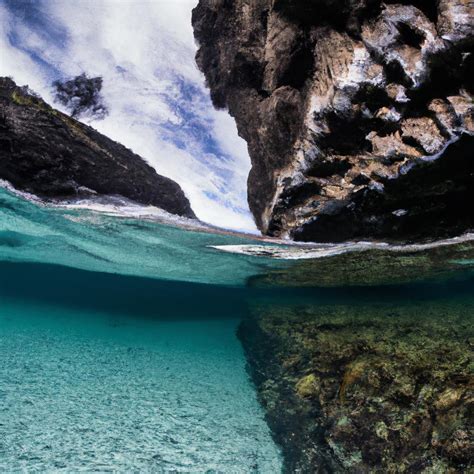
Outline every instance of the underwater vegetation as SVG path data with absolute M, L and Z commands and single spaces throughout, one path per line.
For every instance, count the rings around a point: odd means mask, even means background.
M 250 370 L 276 440 L 283 448 L 286 472 L 468 472 L 474 458 L 473 430 L 474 400 L 474 296 L 472 290 L 474 282 L 473 277 L 438 283 L 328 289 L 329 293 L 306 294 L 280 300 L 254 299 L 248 319 L 241 324 L 239 333 L 248 357 Z

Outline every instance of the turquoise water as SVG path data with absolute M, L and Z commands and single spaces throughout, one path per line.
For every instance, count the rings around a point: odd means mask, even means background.
M 235 287 L 242 285 L 247 277 L 260 271 L 262 263 L 238 256 L 239 266 L 232 265 L 234 257 L 211 249 L 206 245 L 242 242 L 234 237 L 196 232 L 186 232 L 173 227 L 146 221 L 107 216 L 87 211 L 60 210 L 31 203 L 5 190 L 0 190 L 0 452 L 0 472 L 24 471 L 215 472 L 278 472 L 282 463 L 279 450 L 273 441 L 247 371 L 243 350 L 236 336 L 236 329 L 245 310 L 241 291 Z M 224 285 L 216 289 L 212 282 Z
M 176 227 L 147 220 L 112 216 L 86 210 L 68 210 L 37 205 L 0 188 L 0 259 L 4 261 L 50 263 L 90 270 L 171 280 L 226 285 L 244 285 L 247 278 L 278 265 L 274 260 L 231 255 L 218 251 L 210 246 L 249 243 L 249 239 L 206 232 L 186 231 Z
M 162 284 L 152 281 L 37 264 L 8 264 L 0 265 L 0 359 L 0 471 L 63 471 L 220 472 L 278 472 L 281 462 L 279 452 L 273 441 L 245 369 L 243 351 L 235 335 L 239 319 L 235 305 L 218 304 L 220 309 L 206 309 L 210 289 L 192 285 Z M 234 297 L 229 293 L 225 299 L 230 303 Z M 194 298 L 202 304 L 191 304 Z
M 361 316 L 352 309 L 367 304 L 367 315 L 375 320 L 360 327 L 379 327 L 379 307 L 393 307 L 408 318 L 419 311 L 402 307 L 413 303 L 422 308 L 436 296 L 436 312 L 450 324 L 463 306 L 459 301 L 472 294 L 472 245 L 391 257 L 377 251 L 338 257 L 329 264 L 316 260 L 293 262 L 271 258 L 266 252 L 275 246 L 260 242 L 254 256 L 219 251 L 211 246 L 243 246 L 254 243 L 245 237 L 190 230 L 149 220 L 100 214 L 89 210 L 60 209 L 33 203 L 0 188 L 0 416 L 0 472 L 142 472 L 275 473 L 285 469 L 280 449 L 274 441 L 249 374 L 244 350 L 236 335 L 239 325 L 250 316 L 317 314 L 323 304 L 335 320 L 356 321 Z M 402 286 L 376 286 L 380 273 Z M 409 283 L 416 275 L 427 276 L 427 282 Z M 442 281 L 430 284 L 431 275 Z M 277 426 L 282 433 L 289 427 Z M 448 274 L 439 270 L 449 266 Z

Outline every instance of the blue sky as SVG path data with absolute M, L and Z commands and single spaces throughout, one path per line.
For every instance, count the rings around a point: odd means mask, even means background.
M 104 78 L 103 94 L 110 113 L 106 120 L 89 122 L 101 132 L 131 148 L 146 159 L 158 172 L 175 180 L 182 186 L 199 218 L 214 225 L 241 230 L 256 231 L 246 200 L 246 182 L 250 165 L 245 142 L 238 137 L 234 121 L 225 111 L 216 111 L 212 106 L 203 78 L 194 61 L 196 49 L 191 26 L 191 11 L 198 0 L 157 0 L 151 1 L 129 0 L 0 0 L 0 75 L 12 76 L 20 85 L 27 84 L 49 101 L 53 101 L 51 85 L 52 81 L 80 74 L 99 75 Z

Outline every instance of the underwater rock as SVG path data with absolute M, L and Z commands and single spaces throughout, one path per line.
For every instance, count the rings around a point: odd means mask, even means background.
M 472 207 L 474 184 L 474 149 L 473 60 L 474 30 L 472 2 L 461 0 L 383 2 L 379 0 L 261 0 L 253 1 L 200 0 L 193 12 L 194 34 L 200 46 L 196 57 L 198 65 L 205 75 L 215 107 L 227 108 L 236 121 L 239 133 L 247 142 L 252 165 L 248 181 L 248 201 L 259 228 L 266 234 L 306 241 L 336 241 L 367 237 L 397 240 L 421 240 L 456 235 L 474 227 Z M 393 214 L 398 209 L 406 209 L 403 215 Z
M 0 178 L 8 181 L 17 188 L 45 198 L 62 199 L 98 195 L 119 195 L 142 204 L 157 206 L 171 213 L 191 218 L 195 217 L 188 200 L 179 185 L 170 179 L 159 175 L 140 157 L 128 149 L 101 134 L 92 128 L 56 110 L 25 88 L 18 87 L 10 78 L 0 78 Z
M 275 438 L 282 448 L 285 461 L 285 473 L 329 472 L 469 472 L 474 458 L 474 434 L 472 424 L 474 412 L 474 378 L 473 374 L 474 302 L 472 295 L 454 300 L 443 298 L 427 301 L 422 298 L 400 302 L 400 289 L 394 291 L 398 304 L 384 296 L 339 304 L 310 303 L 300 299 L 293 304 L 280 305 L 254 301 L 249 318 L 241 324 L 239 332 L 249 363 L 249 368 Z M 343 300 L 342 292 L 337 299 Z
M 452 278 L 465 278 L 472 274 L 474 267 L 474 239 L 470 238 L 462 238 L 446 241 L 444 245 L 431 245 L 427 248 L 398 250 L 377 248 L 370 248 L 360 251 L 347 251 L 335 255 L 318 258 L 304 259 L 293 261 L 291 265 L 286 265 L 252 277 L 248 281 L 249 286 L 256 287 L 342 287 L 368 287 L 376 285 L 397 285 L 417 282 L 432 281 L 446 281 Z

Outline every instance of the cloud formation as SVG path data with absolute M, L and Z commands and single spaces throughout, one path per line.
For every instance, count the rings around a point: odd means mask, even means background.
M 52 81 L 86 73 L 91 76 L 102 76 L 104 80 L 102 93 L 111 114 L 104 120 L 90 123 L 99 131 L 129 147 L 142 156 L 160 173 L 178 182 L 189 198 L 196 213 L 201 220 L 223 227 L 251 231 L 256 230 L 246 202 L 246 182 L 250 165 L 245 142 L 238 137 L 234 121 L 226 112 L 214 110 L 202 76 L 194 62 L 196 48 L 191 27 L 191 11 L 197 0 L 118 1 L 114 0 L 90 1 L 84 0 L 73 2 L 67 0 L 26 2 L 13 0 L 3 0 L 0 4 L 0 75 L 10 75 L 20 84 L 27 84 L 49 101 L 53 101 Z

